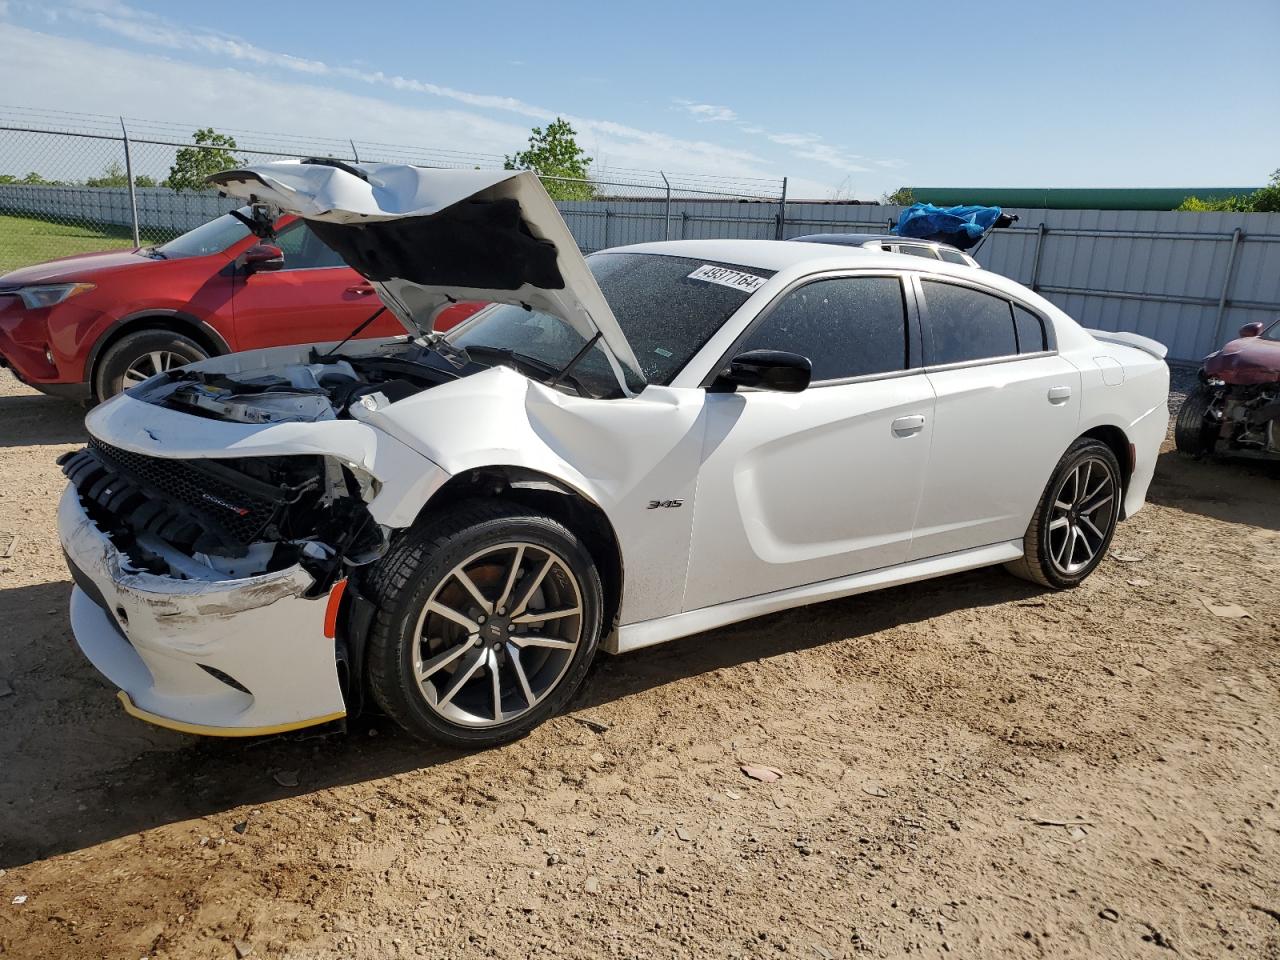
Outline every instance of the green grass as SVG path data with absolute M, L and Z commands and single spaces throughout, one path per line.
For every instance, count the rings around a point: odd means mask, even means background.
M 0 215 L 0 275 L 18 267 L 42 262 L 80 253 L 132 247 L 132 235 L 129 227 L 106 225 L 93 226 L 68 224 L 22 216 Z

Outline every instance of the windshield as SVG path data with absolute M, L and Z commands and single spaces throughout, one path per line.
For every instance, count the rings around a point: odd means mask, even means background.
M 774 271 L 680 257 L 622 252 L 593 254 L 585 259 L 650 383 L 666 385 L 721 326 Z M 554 316 L 512 305 L 496 305 L 447 336 L 454 346 L 473 350 L 478 361 L 489 362 L 485 349 L 519 354 L 560 371 L 587 343 L 576 330 Z M 597 343 L 572 369 L 568 384 L 576 382 L 582 392 L 596 397 L 617 396 L 620 392 L 602 347 Z
M 157 248 L 158 252 L 168 259 L 203 256 L 222 252 L 230 246 L 248 236 L 250 231 L 242 222 L 229 214 L 225 214 L 177 237 Z M 249 208 L 242 208 L 243 212 L 247 213 Z
M 1264 331 L 1262 335 L 1263 339 L 1274 341 L 1280 341 L 1280 321 L 1277 321 Z

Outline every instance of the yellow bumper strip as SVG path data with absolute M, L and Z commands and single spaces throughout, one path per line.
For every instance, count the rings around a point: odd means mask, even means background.
M 195 724 L 167 718 L 142 709 L 136 705 L 125 691 L 121 690 L 117 695 L 124 709 L 129 715 L 154 725 L 184 733 L 204 736 L 237 737 L 259 736 L 282 733 L 317 725 L 344 718 L 346 714 L 345 710 L 318 717 L 269 726 L 249 727 L 230 727 Z

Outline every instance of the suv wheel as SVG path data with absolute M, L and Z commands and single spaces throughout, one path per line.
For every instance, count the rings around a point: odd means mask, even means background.
M 110 345 L 98 360 L 94 381 L 94 393 L 98 400 L 105 400 L 129 388 L 158 373 L 207 358 L 208 352 L 193 340 L 183 335 L 163 329 L 150 329 L 129 333 Z
M 369 637 L 368 674 L 372 693 L 385 712 L 413 735 L 453 747 L 484 748 L 520 738 L 561 708 L 581 684 L 596 651 L 601 630 L 602 586 L 590 554 L 572 532 L 554 519 L 514 505 L 480 501 L 462 504 L 412 532 L 373 568 L 369 586 L 378 611 Z
M 1111 542 L 1119 516 L 1123 490 L 1119 464 L 1111 448 L 1096 439 L 1082 438 L 1074 443 L 1060 461 L 1045 490 L 1024 536 L 1024 557 L 1005 566 L 1014 575 L 1054 589 L 1072 588 L 1083 581 L 1103 559 Z

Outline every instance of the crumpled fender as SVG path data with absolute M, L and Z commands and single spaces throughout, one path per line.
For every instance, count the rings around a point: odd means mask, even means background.
M 135 399 L 124 393 L 100 405 L 85 418 L 89 433 L 106 443 L 140 454 L 175 459 L 219 459 L 280 455 L 327 455 L 365 470 L 382 483 L 380 492 L 368 506 L 376 522 L 395 529 L 411 525 L 423 503 L 449 479 L 447 473 L 411 446 L 366 423 L 348 419 L 301 423 L 247 424 L 202 418 Z

